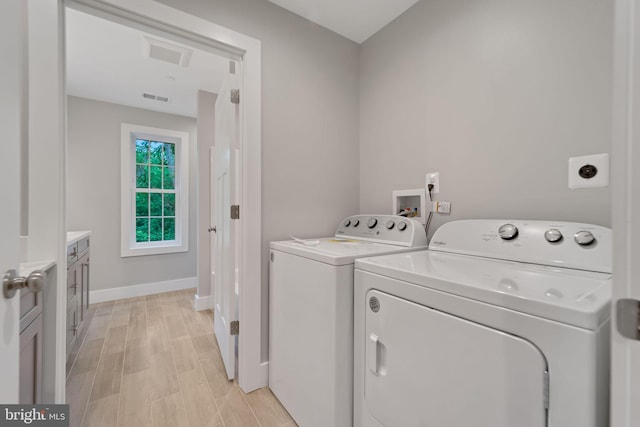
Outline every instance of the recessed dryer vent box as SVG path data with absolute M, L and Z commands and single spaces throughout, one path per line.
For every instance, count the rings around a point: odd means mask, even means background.
M 428 213 L 426 202 L 426 193 L 425 189 L 414 189 L 410 190 L 395 190 L 392 192 L 393 204 L 393 214 L 405 216 L 419 220 L 422 224 L 426 224 L 427 213 Z

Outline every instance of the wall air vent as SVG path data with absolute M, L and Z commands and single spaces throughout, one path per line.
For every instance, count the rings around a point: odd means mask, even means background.
M 169 100 L 169 98 L 163 96 L 146 93 L 143 93 L 142 96 L 147 99 L 154 100 L 167 103 Z
M 193 50 L 185 47 L 162 40 L 143 35 L 143 56 L 176 65 L 184 68 L 188 67 Z

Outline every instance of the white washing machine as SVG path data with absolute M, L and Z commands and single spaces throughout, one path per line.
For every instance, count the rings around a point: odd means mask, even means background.
M 562 222 L 529 221 L 470 220 L 450 222 L 439 228 L 431 239 L 430 250 L 356 260 L 354 305 L 354 426 L 513 427 L 608 427 L 609 344 L 612 255 L 611 229 L 592 225 Z
M 424 227 L 417 221 L 393 215 L 356 215 L 344 220 L 333 237 L 301 242 L 297 241 L 271 242 L 270 263 L 269 387 L 295 420 L 302 427 L 341 427 L 352 426 L 353 366 L 353 279 L 354 259 L 361 257 L 426 249 L 427 241 Z

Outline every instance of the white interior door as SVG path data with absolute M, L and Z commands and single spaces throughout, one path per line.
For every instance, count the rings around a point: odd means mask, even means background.
M 2 208 L 0 214 L 0 275 L 3 276 L 7 270 L 18 269 L 20 243 L 19 238 L 20 214 L 20 142 L 22 137 L 21 124 L 23 99 L 21 91 L 24 73 L 22 60 L 24 13 L 23 0 L 3 0 L 0 4 L 0 25 L 1 43 L 0 80 L 0 128 L 3 134 L 2 151 L 2 167 L 0 167 L 0 204 Z M 2 331 L 0 335 L 0 362 L 2 377 L 0 384 L 0 403 L 18 403 L 19 390 L 19 295 L 9 299 L 0 294 L 0 321 Z
M 637 80 L 640 69 L 640 0 L 616 0 L 614 90 L 614 133 L 612 154 L 612 194 L 614 247 L 613 314 L 611 387 L 611 427 L 634 427 L 640 425 L 640 341 L 639 321 L 640 317 L 640 241 L 640 170 L 637 163 L 640 159 L 640 144 L 638 140 L 640 133 L 640 85 Z
M 217 226 L 216 209 L 217 205 L 216 194 L 217 179 L 216 174 L 215 155 L 216 147 L 211 147 L 209 151 L 209 197 L 210 203 L 209 212 L 210 216 L 209 225 L 212 229 L 209 235 L 210 259 L 210 295 L 214 296 L 215 292 L 216 279 L 215 275 L 217 266 Z
M 238 88 L 235 70 L 225 80 L 216 100 L 215 113 L 215 169 L 216 233 L 216 248 L 214 302 L 214 329 L 229 380 L 235 377 L 236 347 L 235 335 L 231 335 L 231 323 L 238 320 L 239 256 L 239 220 L 231 218 L 231 206 L 239 204 L 238 189 L 238 146 L 239 112 L 238 105 L 231 102 L 231 91 Z

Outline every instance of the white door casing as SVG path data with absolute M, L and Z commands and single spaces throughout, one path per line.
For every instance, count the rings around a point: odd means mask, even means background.
M 640 256 L 640 170 L 637 165 L 640 160 L 638 137 L 640 133 L 640 88 L 637 77 L 640 72 L 640 0 L 615 0 L 614 80 L 612 174 L 612 200 L 614 247 L 612 319 L 611 422 L 611 427 L 627 427 L 638 426 L 640 419 L 640 341 L 628 339 L 620 334 L 617 327 L 619 313 L 618 304 L 621 299 L 631 299 L 640 300 L 640 266 L 637 261 Z
M 238 320 L 238 286 L 240 282 L 238 262 L 240 219 L 231 219 L 231 205 L 239 205 L 237 172 L 239 109 L 237 104 L 231 102 L 231 91 L 237 89 L 237 75 L 235 69 L 225 78 L 216 100 L 215 112 L 214 174 L 216 182 L 215 191 L 216 232 L 215 287 L 213 291 L 214 303 L 214 331 L 229 380 L 235 378 L 235 335 L 231 335 L 231 323 Z
M 151 0 L 49 0 L 59 2 L 110 19 L 136 26 L 151 34 L 159 34 L 185 44 L 185 39 L 196 46 L 232 59 L 242 60 L 242 101 L 240 107 L 241 122 L 238 165 L 239 184 L 241 191 L 241 204 L 244 215 L 240 225 L 242 242 L 239 269 L 242 280 L 239 284 L 240 291 L 239 314 L 243 330 L 238 339 L 238 383 L 246 393 L 267 385 L 268 365 L 261 360 L 262 329 L 261 324 L 261 253 L 261 45 L 260 41 L 216 24 Z
M 2 156 L 2 166 L 0 170 L 0 197 L 2 208 L 0 218 L 0 275 L 4 276 L 5 272 L 10 269 L 18 270 L 20 242 L 19 238 L 20 222 L 20 142 L 22 137 L 21 122 L 23 102 L 22 87 L 24 74 L 22 57 L 23 17 L 24 10 L 22 0 L 3 0 L 0 4 L 0 32 L 2 40 L 2 61 L 0 61 L 0 73 L 3 77 L 0 81 L 0 127 L 3 131 Z M 7 300 L 0 294 L 0 361 L 2 381 L 0 381 L 0 403 L 18 403 L 19 365 L 19 295 Z

